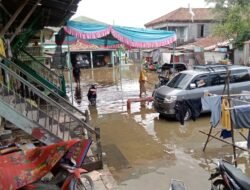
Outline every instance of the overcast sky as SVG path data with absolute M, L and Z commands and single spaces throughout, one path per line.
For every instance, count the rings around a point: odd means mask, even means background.
M 108 24 L 112 24 L 124 26 L 139 27 L 144 27 L 144 24 L 163 15 L 176 9 L 180 7 L 184 7 L 188 8 L 188 3 L 193 8 L 209 7 L 205 2 L 205 0 L 82 0 L 79 4 L 78 9 L 76 13 L 73 17 L 74 18 L 78 16 L 85 16 L 104 22 Z

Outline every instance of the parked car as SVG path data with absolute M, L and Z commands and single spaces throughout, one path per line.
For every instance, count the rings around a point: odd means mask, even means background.
M 178 72 L 185 70 L 187 70 L 187 67 L 185 63 L 178 62 L 176 63 L 166 63 L 159 67 L 157 71 L 159 74 L 167 70 L 174 70 Z
M 157 88 L 161 86 L 166 85 L 171 78 L 177 74 L 182 71 L 187 70 L 186 64 L 184 63 L 165 63 L 157 70 L 158 74 L 159 81 L 155 86 L 155 88 Z
M 81 60 L 77 61 L 77 64 L 79 64 L 80 68 L 90 68 L 90 64 L 88 60 L 89 59 L 83 59 L 85 60 Z
M 78 56 L 77 54 L 76 60 L 76 64 L 78 64 L 80 68 L 90 68 L 90 63 L 87 56 L 79 54 Z
M 203 66 L 195 67 L 194 70 L 190 70 L 182 71 L 169 81 L 167 85 L 160 87 L 154 91 L 153 96 L 153 104 L 156 111 L 165 116 L 170 117 L 175 117 L 175 110 L 174 108 L 177 100 L 189 99 L 193 99 L 202 97 L 206 93 L 218 94 L 219 95 L 223 93 L 224 88 L 227 75 L 226 66 L 231 71 L 230 78 L 230 93 L 239 94 L 244 90 L 246 91 L 250 91 L 250 68 L 245 66 L 233 65 L 228 66 L 222 65 L 210 65 L 208 66 Z M 184 119 L 187 120 L 190 118 L 191 114 L 190 110 L 188 110 Z M 203 113 L 210 110 L 202 110 Z

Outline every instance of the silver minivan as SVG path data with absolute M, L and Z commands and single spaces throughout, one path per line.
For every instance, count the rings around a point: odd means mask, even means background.
M 153 103 L 155 110 L 164 116 L 175 118 L 175 110 L 174 108 L 177 100 L 192 99 L 198 98 L 202 97 L 206 93 L 218 94 L 219 95 L 223 93 L 224 88 L 227 75 L 227 71 L 225 67 L 228 67 L 228 70 L 230 70 L 230 93 L 234 94 L 238 94 L 244 91 L 250 91 L 250 68 L 245 66 L 233 65 L 226 66 L 224 65 L 206 65 L 194 67 L 194 70 L 189 70 L 183 71 L 178 74 L 167 83 L 167 85 L 160 87 L 153 92 Z M 184 120 L 188 120 L 192 114 L 189 109 Z M 204 112 L 208 112 L 210 110 L 201 110 Z

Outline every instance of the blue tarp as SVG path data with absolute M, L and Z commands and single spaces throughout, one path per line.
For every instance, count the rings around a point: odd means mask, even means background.
M 176 36 L 175 32 L 163 30 L 159 30 L 139 28 L 118 26 L 114 26 L 102 24 L 85 23 L 81 22 L 73 21 L 68 21 L 66 26 L 63 28 L 64 30 L 61 34 L 61 36 L 64 31 L 64 36 L 59 38 L 60 39 L 66 41 L 73 42 L 79 40 L 85 41 L 87 43 L 91 43 L 100 46 L 111 47 L 115 47 L 122 44 L 129 47 L 136 48 L 154 48 L 168 45 L 176 41 Z M 70 37 L 65 38 L 66 35 L 69 35 Z

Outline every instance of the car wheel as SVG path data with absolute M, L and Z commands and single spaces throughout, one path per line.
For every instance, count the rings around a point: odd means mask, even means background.
M 191 111 L 188 107 L 188 109 L 184 118 L 184 121 L 186 121 L 190 120 L 191 116 Z

